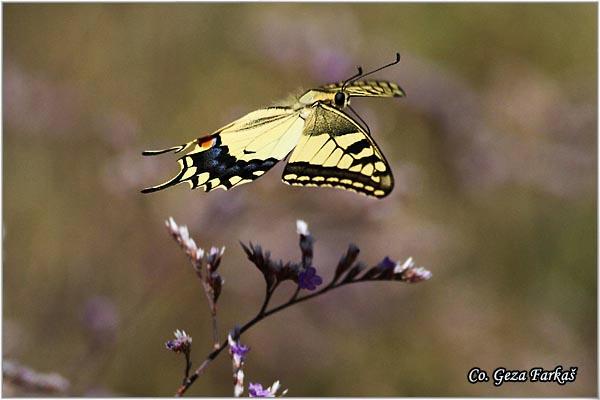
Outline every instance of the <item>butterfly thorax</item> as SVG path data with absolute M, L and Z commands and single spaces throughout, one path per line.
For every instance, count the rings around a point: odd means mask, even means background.
M 318 102 L 323 103 L 334 106 L 337 108 L 345 108 L 349 103 L 349 97 L 343 91 L 339 90 L 315 89 L 311 89 L 306 92 L 298 99 L 298 103 L 300 107 L 304 107 L 311 106 Z

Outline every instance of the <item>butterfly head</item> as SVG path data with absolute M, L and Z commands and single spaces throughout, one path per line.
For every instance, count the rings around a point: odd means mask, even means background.
M 339 108 L 345 108 L 349 103 L 349 96 L 343 91 L 339 91 L 335 94 L 334 99 L 334 104 Z

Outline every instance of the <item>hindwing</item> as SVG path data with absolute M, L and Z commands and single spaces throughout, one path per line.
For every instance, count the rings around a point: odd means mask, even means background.
M 384 197 L 392 191 L 394 182 L 391 170 L 381 151 L 371 137 L 353 120 L 343 112 L 327 104 L 317 103 L 312 113 L 307 117 L 303 133 L 284 170 L 282 178 L 285 183 L 301 186 L 317 186 L 334 187 L 354 191 L 379 198 Z

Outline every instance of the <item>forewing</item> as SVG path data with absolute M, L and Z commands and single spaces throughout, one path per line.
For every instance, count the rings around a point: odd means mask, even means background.
M 368 81 L 355 81 L 344 87 L 344 92 L 351 97 L 401 97 L 405 96 L 405 92 L 400 86 L 393 82 L 374 80 L 370 80 Z M 333 91 L 342 90 L 343 82 L 337 83 L 325 85 L 321 88 Z
M 307 118 L 303 134 L 284 170 L 282 179 L 285 183 L 302 186 L 317 186 L 334 187 L 354 191 L 379 198 L 384 197 L 392 191 L 394 182 L 391 170 L 381 151 L 369 135 L 355 122 L 348 116 L 341 111 L 325 104 L 319 103 Z
M 272 107 L 252 112 L 220 129 L 211 135 L 197 139 L 184 145 L 154 152 L 145 152 L 146 156 L 171 151 L 179 152 L 190 148 L 189 152 L 178 160 L 180 171 L 178 175 L 163 184 L 144 189 L 143 193 L 154 192 L 187 181 L 193 189 L 201 186 L 206 192 L 219 188 L 227 190 L 235 186 L 255 180 L 288 155 L 300 138 L 305 123 L 298 112 L 286 107 Z

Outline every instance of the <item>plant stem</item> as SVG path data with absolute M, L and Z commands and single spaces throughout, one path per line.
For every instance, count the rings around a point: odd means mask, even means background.
M 318 291 L 299 298 L 296 297 L 297 292 L 293 295 L 291 299 L 284 303 L 270 310 L 266 311 L 269 301 L 274 290 L 268 290 L 266 294 L 265 299 L 261 308 L 257 315 L 241 327 L 239 331 L 240 335 L 265 318 L 295 304 L 302 302 L 320 295 L 328 291 L 350 283 L 360 282 L 358 281 L 348 281 L 337 284 L 324 286 L 324 288 Z M 208 365 L 212 361 L 227 347 L 229 341 L 225 340 L 212 351 L 203 362 L 184 382 L 179 388 L 174 396 L 181 397 L 195 381 Z

